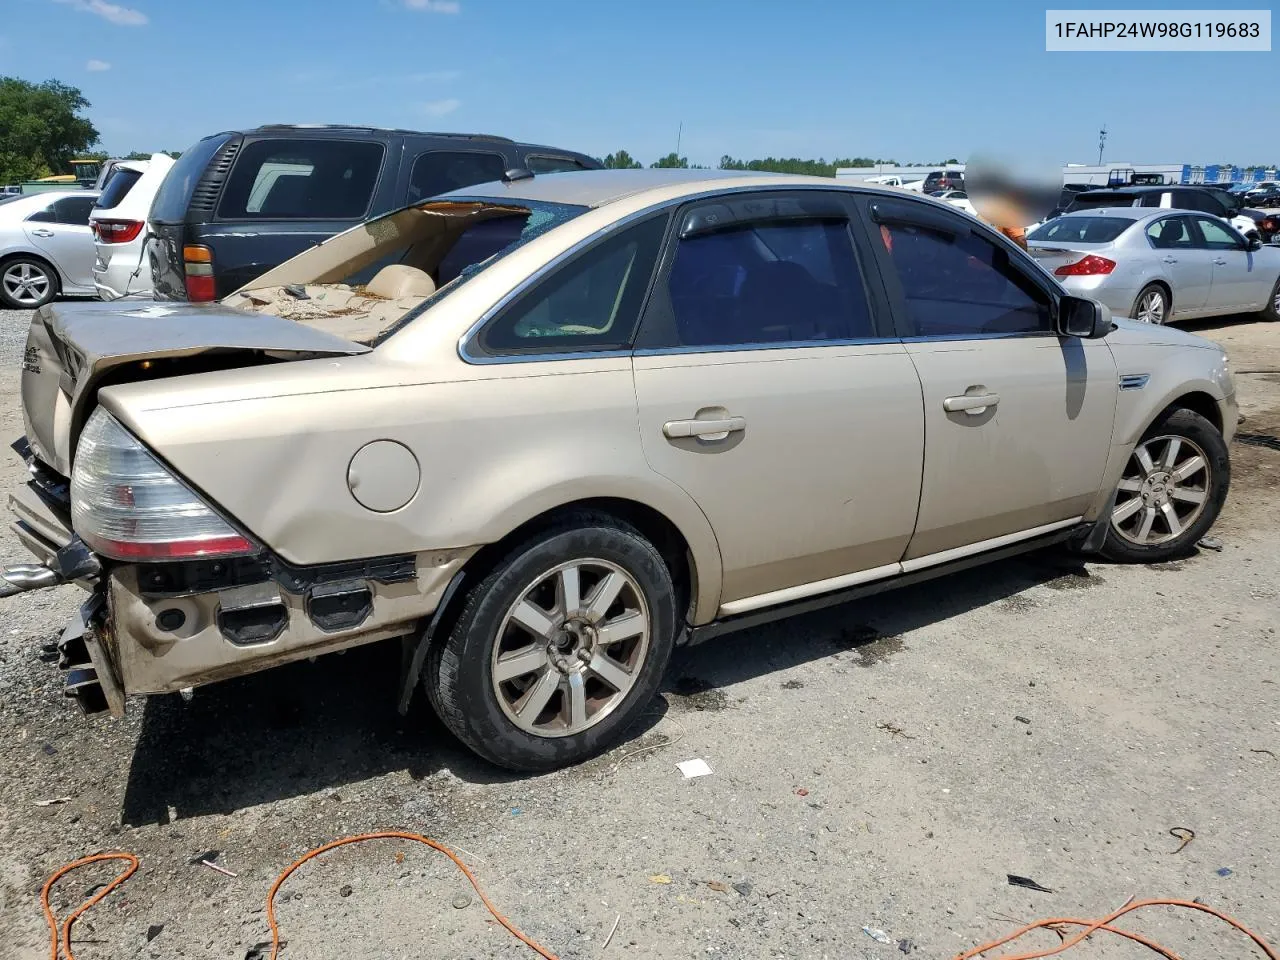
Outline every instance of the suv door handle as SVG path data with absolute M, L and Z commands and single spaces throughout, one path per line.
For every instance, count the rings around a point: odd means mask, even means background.
M 1165 263 L 1174 263 L 1178 262 L 1176 257 L 1170 256 L 1166 256 L 1161 259 Z
M 1000 398 L 998 394 L 992 393 L 973 395 L 964 395 L 945 398 L 943 406 L 947 413 L 962 412 L 976 416 L 985 412 L 987 408 L 996 406 Z
M 690 437 L 696 437 L 711 440 L 724 439 L 732 433 L 744 431 L 746 426 L 745 418 L 738 416 L 721 419 L 692 419 L 667 421 L 663 427 L 664 435 L 672 439 Z
M 54 232 L 45 228 L 38 228 L 31 231 L 33 236 L 44 238 L 54 237 Z

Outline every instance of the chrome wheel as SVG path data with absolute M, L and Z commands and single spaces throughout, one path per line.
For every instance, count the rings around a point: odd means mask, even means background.
M 49 296 L 53 281 L 46 271 L 32 263 L 23 261 L 11 264 L 0 277 L 0 285 L 11 300 L 25 306 L 35 306 L 40 304 Z
M 1139 298 L 1136 314 L 1136 319 L 1142 322 L 1157 324 L 1164 324 L 1167 308 L 1165 297 L 1162 291 L 1158 289 L 1150 289 Z
M 1208 500 L 1210 477 L 1208 457 L 1198 445 L 1185 437 L 1166 435 L 1144 441 L 1133 451 L 1118 489 L 1117 501 L 1111 517 L 1112 528 L 1129 543 L 1145 546 L 1164 543 L 1179 536 L 1200 517 Z
M 582 559 L 556 566 L 526 588 L 501 622 L 491 660 L 490 678 L 502 712 L 521 730 L 542 737 L 562 737 L 580 733 L 600 722 L 623 702 L 641 675 L 650 647 L 651 620 L 644 594 L 634 578 L 616 564 L 601 559 Z

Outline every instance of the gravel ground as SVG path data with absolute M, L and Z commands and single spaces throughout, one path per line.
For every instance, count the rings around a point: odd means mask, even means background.
M 295 857 L 324 841 L 371 828 L 421 831 L 458 848 L 498 905 L 516 924 L 562 957 L 894 958 L 899 951 L 864 934 L 865 924 L 941 958 L 1042 916 L 1099 916 L 1132 896 L 1203 898 L 1280 943 L 1280 654 L 1277 650 L 1280 436 L 1280 328 L 1244 322 L 1195 325 L 1230 348 L 1238 378 L 1248 437 L 1232 449 L 1237 479 L 1217 534 L 1226 548 L 1156 567 L 1074 566 L 1058 555 L 1035 555 L 725 639 L 679 656 L 664 692 L 633 741 L 589 765 L 545 777 L 514 778 L 481 764 L 456 744 L 422 705 L 402 722 L 390 706 L 396 650 L 371 647 L 201 689 L 189 703 L 175 697 L 134 703 L 125 721 L 87 721 L 60 695 L 61 676 L 41 655 L 78 599 L 72 588 L 4 600 L 0 640 L 0 931 L 14 960 L 48 956 L 37 897 L 42 880 L 61 864 L 95 850 L 127 849 L 142 857 L 140 873 L 78 925 L 77 957 L 240 957 L 269 936 L 263 905 L 272 878 Z M 493 923 L 447 860 L 401 841 L 382 841 L 329 854 L 288 880 L 278 900 L 287 958 L 520 957 L 528 952 Z M 1188 957 L 1246 957 L 1247 940 L 1161 910 L 1132 923 Z M 9 436 L 21 433 L 15 383 L 26 318 L 0 312 L 0 416 Z M 64 882 L 59 904 L 75 903 L 109 873 L 93 868 Z M 1087 946 L 1090 957 L 1137 957 L 1142 951 L 1102 940 Z M 674 763 L 702 756 L 713 775 L 684 781 Z M 21 468 L 11 454 L 0 463 L 0 488 L 19 483 Z M 212 849 L 235 879 L 188 862 Z M 1053 894 L 1008 886 L 1007 873 L 1034 878 Z M 1191 827 L 1197 838 L 1179 854 L 1172 827 Z M 13 560 L 21 551 L 6 531 L 1 552 Z

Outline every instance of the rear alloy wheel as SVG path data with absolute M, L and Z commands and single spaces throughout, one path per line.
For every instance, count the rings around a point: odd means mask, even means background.
M 1141 290 L 1134 304 L 1133 317 L 1142 322 L 1160 325 L 1165 323 L 1168 317 L 1170 304 L 1168 297 L 1163 287 L 1157 284 L 1150 284 Z
M 1278 279 L 1276 284 L 1273 288 L 1270 298 L 1267 304 L 1261 312 L 1262 319 L 1269 321 L 1280 321 L 1280 279 Z
M 1220 432 L 1207 419 L 1188 409 L 1177 409 L 1165 415 L 1147 431 L 1132 453 L 1119 483 L 1103 554 L 1114 560 L 1128 562 L 1159 562 L 1188 554 L 1217 518 L 1227 494 L 1230 477 L 1229 454 Z
M 0 303 L 11 309 L 35 309 L 50 301 L 57 293 L 58 285 L 55 273 L 49 266 L 36 259 L 21 257 L 7 261 L 0 270 Z
M 675 592 L 667 566 L 654 547 L 635 530 L 611 517 L 585 513 L 514 548 L 468 593 L 455 625 L 429 657 L 423 684 L 445 724 L 476 753 L 501 766 L 522 771 L 547 770 L 580 762 L 611 746 L 654 696 L 674 645 L 677 623 Z

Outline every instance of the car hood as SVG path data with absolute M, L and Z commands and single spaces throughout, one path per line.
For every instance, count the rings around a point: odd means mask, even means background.
M 1156 325 L 1113 315 L 1114 330 L 1107 336 L 1107 342 L 1115 346 L 1157 346 L 1186 347 L 1211 350 L 1222 352 L 1221 346 L 1215 342 L 1167 325 Z
M 90 412 L 99 388 L 105 384 L 289 360 L 366 353 L 371 348 L 309 326 L 269 315 L 257 314 L 222 306 L 121 300 L 109 302 L 71 302 L 46 305 L 33 315 L 23 359 L 21 394 L 27 438 L 36 457 L 68 477 L 74 438 Z

